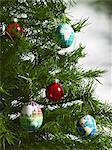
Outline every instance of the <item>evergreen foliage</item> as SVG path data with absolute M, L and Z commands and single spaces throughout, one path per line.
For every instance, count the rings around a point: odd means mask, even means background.
M 108 150 L 112 148 L 112 107 L 102 103 L 94 96 L 95 83 L 96 81 L 101 82 L 97 79 L 105 72 L 101 70 L 85 70 L 78 66 L 79 59 L 85 57 L 85 48 L 81 43 L 78 47 L 74 47 L 74 51 L 61 55 L 57 52 L 62 49 L 58 45 L 55 33 L 56 27 L 60 22 L 65 22 L 70 23 L 70 19 L 66 17 L 65 11 L 67 3 L 62 0 L 1 0 L 0 15 L 2 23 L 3 21 L 7 27 L 13 17 L 20 17 L 19 22 L 25 30 L 25 35 L 23 36 L 17 34 L 15 39 L 11 39 L 5 35 L 1 36 L 0 46 L 1 48 L 1 63 L 0 72 L 1 84 L 0 86 L 1 100 L 4 106 L 4 110 L 0 114 L 0 149 L 13 150 L 78 150 Z M 44 121 L 42 126 L 36 133 L 28 133 L 20 127 L 19 118 L 19 114 L 24 103 L 28 101 L 31 96 L 38 104 L 43 106 Z M 91 114 L 96 120 L 97 126 L 97 133 L 93 138 L 82 139 L 76 129 L 76 123 L 82 116 L 87 114 Z M 41 94 L 41 90 L 46 88 L 54 79 L 59 79 L 62 83 L 66 95 L 62 101 L 55 103 L 51 102 L 45 97 L 43 98 Z M 87 24 L 87 20 L 86 19 L 80 20 L 72 25 L 75 32 L 81 32 L 81 29 Z M 28 60 L 22 58 L 27 56 L 29 52 L 34 55 L 34 61 Z M 11 114 L 16 114 L 16 118 L 11 119 Z M 26 14 L 27 18 L 21 18 L 21 14 Z M 16 104 L 13 102 L 16 101 Z

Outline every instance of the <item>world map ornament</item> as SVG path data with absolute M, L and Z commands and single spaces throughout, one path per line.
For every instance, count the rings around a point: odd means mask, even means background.
M 58 81 L 59 80 L 55 80 L 52 84 L 47 87 L 46 91 L 46 95 L 48 99 L 54 102 L 57 102 L 61 100 L 64 96 L 64 90 L 62 86 Z
M 56 31 L 57 36 L 58 38 L 59 44 L 61 47 L 62 48 L 69 48 L 67 47 L 71 46 L 74 41 L 75 37 L 75 33 L 73 29 L 70 24 L 64 23 L 60 23 L 57 28 Z
M 20 117 L 20 123 L 22 128 L 29 132 L 33 132 L 40 128 L 43 122 L 43 115 L 42 111 L 40 107 L 36 102 L 32 101 L 27 103 L 23 106 Z
M 83 138 L 89 137 L 93 137 L 95 135 L 97 127 L 96 126 L 96 122 L 94 118 L 90 115 L 86 115 L 80 119 L 77 123 L 77 129 L 80 135 L 82 135 Z

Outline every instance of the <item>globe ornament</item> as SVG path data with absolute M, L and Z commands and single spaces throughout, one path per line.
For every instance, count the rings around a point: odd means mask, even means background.
M 27 103 L 23 106 L 20 117 L 20 121 L 21 127 L 28 131 L 29 132 L 33 132 L 40 128 L 42 124 L 43 120 L 43 115 L 42 111 L 40 107 L 36 102 L 32 101 Z
M 96 124 L 96 122 L 94 118 L 90 115 L 87 115 L 83 117 L 77 122 L 77 129 L 80 135 L 82 135 L 83 138 L 88 137 L 93 137 L 94 136 L 96 132 L 96 127 L 97 129 Z
M 46 91 L 46 95 L 48 99 L 54 102 L 57 102 L 61 100 L 64 96 L 64 90 L 62 86 L 58 81 L 59 80 L 55 80 L 55 82 L 54 82 L 50 85 L 47 87 Z
M 62 23 L 60 24 L 59 24 L 56 31 L 59 43 L 62 48 L 67 48 L 72 45 L 72 44 L 74 41 L 75 34 L 73 28 L 71 27 L 72 26 L 66 23 Z

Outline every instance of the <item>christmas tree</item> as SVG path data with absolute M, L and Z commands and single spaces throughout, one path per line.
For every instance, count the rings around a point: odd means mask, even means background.
M 86 70 L 79 66 L 78 63 L 79 59 L 85 57 L 85 47 L 81 43 L 77 48 L 75 45 L 75 32 L 81 32 L 81 30 L 87 23 L 87 19 L 79 20 L 72 24 L 70 19 L 67 16 L 65 12 L 67 4 L 73 4 L 72 1 L 66 3 L 62 0 L 5 0 L 1 0 L 0 17 L 1 15 L 1 65 L 0 69 L 1 73 L 0 75 L 1 79 L 0 91 L 1 95 L 0 108 L 0 149 L 13 150 L 76 150 L 93 150 L 97 149 L 102 150 L 112 149 L 112 107 L 99 101 L 94 95 L 94 91 L 96 82 L 100 83 L 101 82 L 97 79 L 105 72 L 101 70 Z M 73 45 L 73 50 L 68 53 L 67 49 Z M 63 55 L 59 51 L 65 49 L 66 51 Z M 18 23 L 16 18 L 18 18 Z

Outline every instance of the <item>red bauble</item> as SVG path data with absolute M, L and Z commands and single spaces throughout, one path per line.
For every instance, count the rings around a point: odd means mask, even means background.
M 6 33 L 10 34 L 11 37 L 15 37 L 16 33 L 19 32 L 20 34 L 24 32 L 23 28 L 21 27 L 19 23 L 15 22 L 11 23 L 10 23 L 6 29 Z
M 46 91 L 46 94 L 48 99 L 53 101 L 56 102 L 61 100 L 64 96 L 64 90 L 62 86 L 60 85 L 62 84 L 60 84 L 55 81 L 56 82 L 54 82 L 49 86 L 48 87 Z

